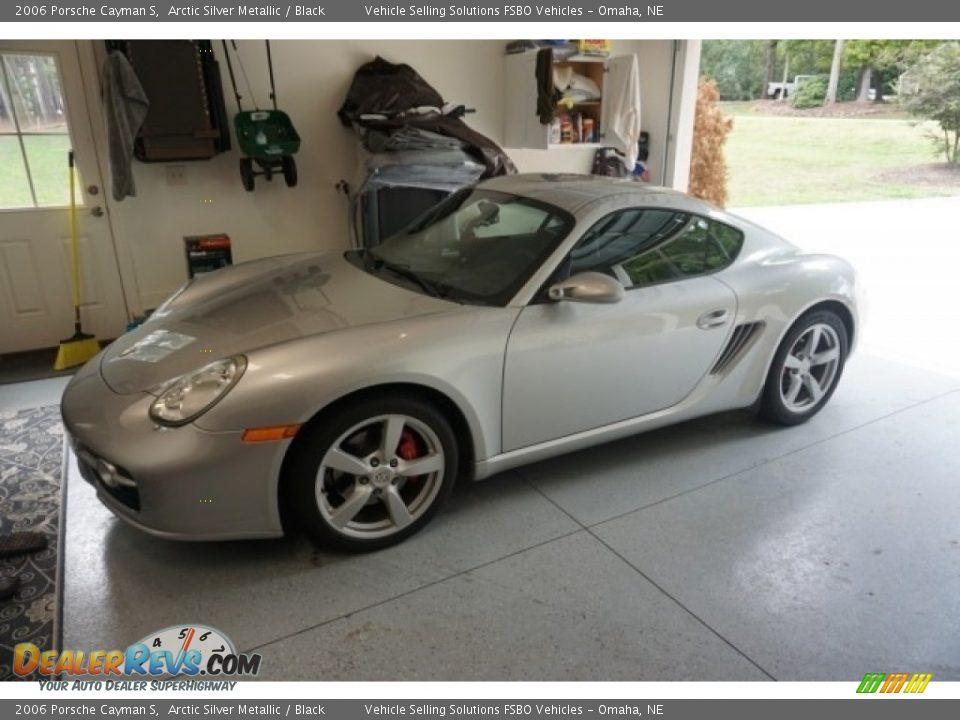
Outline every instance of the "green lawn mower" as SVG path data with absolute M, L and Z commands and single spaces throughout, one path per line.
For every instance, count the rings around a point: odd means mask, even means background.
M 288 188 L 297 185 L 297 167 L 293 156 L 300 148 L 300 138 L 289 116 L 277 107 L 270 41 L 265 41 L 270 83 L 270 97 L 274 110 L 261 110 L 253 93 L 235 41 L 230 41 L 255 109 L 251 111 L 244 111 L 242 104 L 242 97 L 239 93 L 227 44 L 224 39 L 223 47 L 230 77 L 239 110 L 234 119 L 235 131 L 241 150 L 246 156 L 240 159 L 240 173 L 243 186 L 248 192 L 255 189 L 255 176 L 264 176 L 269 182 L 275 174 L 282 174 Z

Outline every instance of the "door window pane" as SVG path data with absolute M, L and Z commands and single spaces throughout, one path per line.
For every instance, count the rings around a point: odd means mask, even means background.
M 70 148 L 70 137 L 63 135 L 34 135 L 22 137 L 24 144 L 38 207 L 55 206 L 64 206 L 69 204 L 69 178 L 68 155 Z M 78 205 L 80 201 L 78 185 L 77 192 Z
M 66 133 L 67 127 L 65 111 L 60 80 L 55 60 L 52 56 L 5 54 L 3 60 L 20 131 L 26 133 L 43 132 Z
M 60 207 L 69 204 L 69 182 L 68 155 L 71 145 L 66 118 L 62 87 L 55 56 L 18 53 L 1 53 L 0 58 L 0 209 Z M 82 204 L 79 177 L 77 203 Z
M 0 208 L 28 208 L 34 205 L 18 136 L 12 135 L 0 136 Z
M 16 132 L 16 128 L 13 115 L 13 107 L 6 89 L 6 84 L 3 82 L 2 73 L 0 73 L 0 134 Z

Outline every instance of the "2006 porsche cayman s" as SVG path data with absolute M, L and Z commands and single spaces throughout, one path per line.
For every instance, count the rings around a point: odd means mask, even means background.
M 833 256 L 806 254 L 769 232 L 678 192 L 586 176 L 516 175 L 459 191 L 378 247 L 332 254 L 295 254 L 245 263 L 193 279 L 163 304 L 142 327 L 118 339 L 78 373 L 66 389 L 61 409 L 83 474 L 115 514 L 145 531 L 173 539 L 218 539 L 278 536 L 284 531 L 285 507 L 316 540 L 350 549 L 372 549 L 397 542 L 426 525 L 460 478 L 482 478 L 511 467 L 708 413 L 752 406 L 774 423 L 795 424 L 812 418 L 832 396 L 858 332 L 857 287 L 851 266 Z

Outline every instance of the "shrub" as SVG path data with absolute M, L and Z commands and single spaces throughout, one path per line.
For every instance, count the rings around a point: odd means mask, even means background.
M 912 92 L 906 95 L 904 106 L 914 115 L 936 121 L 942 134 L 934 137 L 939 149 L 943 152 L 948 163 L 960 165 L 960 42 L 950 42 L 940 45 L 909 70 Z
M 816 76 L 805 81 L 796 89 L 790 99 L 792 107 L 799 109 L 806 109 L 823 106 L 825 100 L 828 82 L 828 78 L 821 76 Z
M 723 208 L 727 201 L 727 172 L 724 147 L 727 138 L 733 127 L 733 120 L 724 114 L 718 106 L 719 94 L 715 81 L 701 79 L 696 102 L 689 190 L 690 194 Z

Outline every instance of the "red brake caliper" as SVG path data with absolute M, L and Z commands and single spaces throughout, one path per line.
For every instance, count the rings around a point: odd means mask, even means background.
M 413 460 L 424 455 L 424 450 L 416 435 L 407 428 L 402 431 L 400 442 L 399 441 L 397 452 L 400 458 L 407 461 Z

